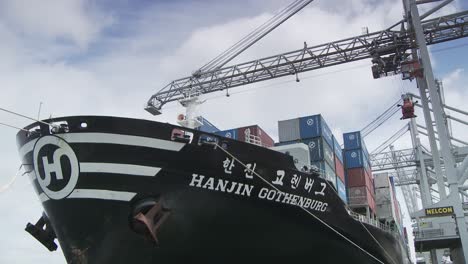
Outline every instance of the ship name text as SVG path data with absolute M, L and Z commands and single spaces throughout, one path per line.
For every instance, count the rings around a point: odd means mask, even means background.
M 308 198 L 293 194 L 288 193 L 273 189 L 269 189 L 264 187 L 260 189 L 257 195 L 254 194 L 254 185 L 221 179 L 216 179 L 213 177 L 207 177 L 203 175 L 196 174 L 192 174 L 192 177 L 189 186 L 227 193 L 231 193 L 236 195 L 249 197 L 256 196 L 260 199 L 272 201 L 279 203 L 287 204 L 304 208 L 320 212 L 325 212 L 328 207 L 328 203 L 313 199 Z

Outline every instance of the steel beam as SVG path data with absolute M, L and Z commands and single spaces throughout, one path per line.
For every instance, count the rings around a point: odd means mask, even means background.
M 438 93 L 427 46 L 425 36 L 421 22 L 418 9 L 415 0 L 409 0 L 409 9 L 411 13 L 412 25 L 415 32 L 415 37 L 419 47 L 419 51 L 423 68 L 425 80 L 427 84 L 437 129 L 439 135 L 441 150 L 444 161 L 446 174 L 448 181 L 450 193 L 448 199 L 454 208 L 456 220 L 463 250 L 465 263 L 468 263 L 468 235 L 466 226 L 464 213 L 460 199 L 458 189 L 458 176 L 455 167 L 453 155 L 451 151 L 449 137 L 444 120 L 442 105 Z

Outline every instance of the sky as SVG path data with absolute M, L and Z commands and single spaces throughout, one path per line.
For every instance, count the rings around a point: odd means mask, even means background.
M 142 109 L 149 97 L 175 78 L 186 77 L 265 21 L 291 1 L 284 0 L 194 1 L 102 0 L 44 0 L 39 4 L 24 0 L 0 0 L 0 83 L 1 87 L 0 106 L 34 118 L 44 118 L 72 115 L 112 115 L 175 123 L 176 115 L 185 111 L 178 103 L 167 104 L 163 109 L 163 115 L 153 117 Z M 398 76 L 373 80 L 370 60 L 365 60 L 299 74 L 300 82 L 295 82 L 294 76 L 259 83 L 231 90 L 229 99 L 222 93 L 205 95 L 207 101 L 199 108 L 199 113 L 222 129 L 258 124 L 277 141 L 278 138 L 277 121 L 296 117 L 321 113 L 339 140 L 343 132 L 359 130 L 394 103 L 405 92 L 418 93 L 414 82 L 404 81 Z M 231 63 L 238 63 L 302 48 L 304 40 L 310 46 L 362 34 L 362 27 L 368 27 L 370 32 L 380 30 L 401 19 L 402 13 L 401 1 L 389 0 L 316 0 L 238 57 Z M 49 252 L 24 231 L 27 222 L 35 222 L 41 214 L 42 208 L 26 176 L 15 176 L 20 165 L 15 142 L 16 129 L 0 126 L 0 187 L 0 207 L 4 213 L 1 221 L 0 232 L 4 238 L 0 242 L 0 263 L 66 263 L 60 252 Z M 430 47 L 433 68 L 436 77 L 443 81 L 446 104 L 466 110 L 468 95 L 468 59 L 468 39 L 462 39 Z M 365 139 L 371 151 L 406 123 L 395 116 Z M 0 122 L 20 127 L 26 126 L 30 121 L 0 111 Z M 468 2 L 457 0 L 432 17 L 468 9 Z M 453 132 L 456 137 L 468 141 L 466 127 L 453 123 Z M 395 143 L 396 148 L 410 148 L 410 139 L 408 135 Z M 420 112 L 418 122 L 425 125 Z M 430 4 L 420 10 L 428 10 Z

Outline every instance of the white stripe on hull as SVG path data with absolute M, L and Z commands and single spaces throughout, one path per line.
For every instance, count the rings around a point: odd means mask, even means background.
M 66 141 L 70 143 L 96 143 L 115 144 L 135 146 L 148 147 L 152 148 L 168 150 L 173 151 L 179 151 L 185 144 L 183 143 L 166 140 L 145 137 L 126 135 L 106 133 L 67 133 L 65 134 L 56 135 L 62 138 Z
M 88 172 L 105 173 L 124 174 L 140 176 L 155 176 L 162 168 L 156 167 L 144 166 L 138 165 L 126 164 L 104 163 L 89 163 L 81 162 L 80 165 L 80 172 Z
M 49 197 L 44 193 L 40 193 L 39 195 L 39 199 L 42 203 L 48 201 L 49 199 Z
M 100 199 L 106 200 L 129 201 L 137 194 L 132 192 L 116 191 L 105 190 L 93 189 L 75 189 L 66 199 L 75 198 Z
M 106 133 L 68 133 L 64 134 L 57 134 L 56 136 L 60 137 L 70 143 L 95 143 L 114 144 L 146 147 L 158 149 L 162 149 L 172 151 L 179 151 L 185 144 L 183 143 L 166 140 L 145 137 L 126 135 Z M 32 151 L 37 140 L 37 139 L 30 141 L 24 145 L 20 148 L 19 153 L 21 159 L 28 153 Z
M 76 189 L 65 199 L 95 199 L 106 200 L 125 201 L 129 201 L 137 194 L 132 192 L 118 191 L 105 190 L 95 189 Z M 39 193 L 39 200 L 43 203 L 47 201 L 52 200 L 44 193 Z

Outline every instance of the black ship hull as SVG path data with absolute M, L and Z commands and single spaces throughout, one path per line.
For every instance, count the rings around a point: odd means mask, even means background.
M 45 121 L 65 125 L 55 130 L 46 125 L 35 123 L 26 128 L 32 132 L 18 132 L 17 141 L 23 163 L 28 169 L 31 180 L 68 263 L 172 263 L 189 258 L 193 261 L 227 261 L 238 260 L 244 263 L 265 263 L 285 256 L 289 260 L 308 260 L 313 263 L 406 263 L 407 258 L 401 242 L 394 234 L 355 220 L 349 215 L 344 204 L 331 184 L 314 173 L 298 172 L 291 157 L 265 148 L 163 123 L 125 118 L 78 116 Z M 191 134 L 190 138 L 179 137 L 180 129 Z

